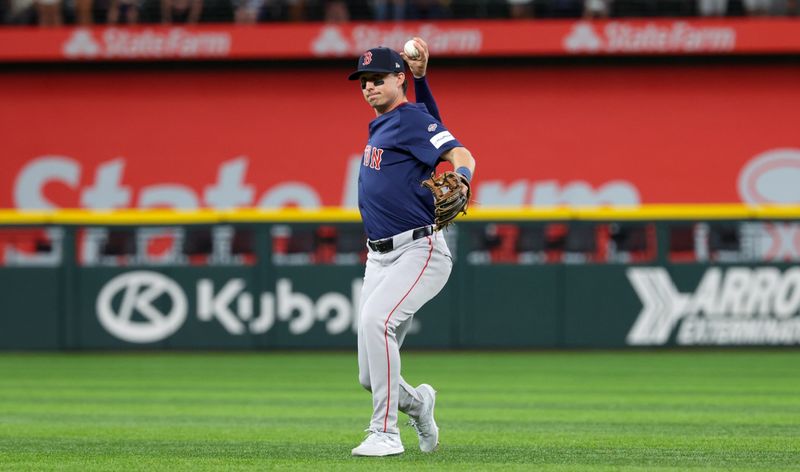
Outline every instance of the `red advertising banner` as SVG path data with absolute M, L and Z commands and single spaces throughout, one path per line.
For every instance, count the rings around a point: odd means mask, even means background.
M 358 84 L 345 79 L 350 69 L 305 69 L 299 70 L 175 71 L 115 71 L 38 74 L 21 72 L 0 75 L 0 151 L 4 168 L 0 176 L 0 208 L 239 207 L 356 206 L 356 181 L 373 111 L 364 103 Z M 732 66 L 521 66 L 496 69 L 438 68 L 433 62 L 428 77 L 446 125 L 476 157 L 475 199 L 483 206 L 622 205 L 645 203 L 800 203 L 800 135 L 797 130 L 800 101 L 800 68 L 789 65 Z
M 426 38 L 435 56 L 530 56 L 659 54 L 788 54 L 800 52 L 800 20 L 792 19 L 678 19 L 585 21 L 555 20 L 506 21 L 500 20 L 471 21 L 329 24 L 319 23 L 246 26 L 220 24 L 185 27 L 154 25 L 127 27 L 65 28 L 50 29 L 28 28 L 0 28 L 0 61 L 132 60 L 187 59 L 311 59 L 334 57 L 356 57 L 362 51 L 380 44 L 400 49 L 405 41 L 413 36 Z

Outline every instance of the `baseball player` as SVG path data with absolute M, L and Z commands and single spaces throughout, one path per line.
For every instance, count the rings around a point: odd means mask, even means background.
M 359 81 L 364 99 L 375 110 L 376 118 L 369 123 L 369 137 L 364 152 L 358 180 L 358 202 L 367 237 L 368 252 L 358 325 L 358 352 L 359 380 L 363 387 L 372 392 L 373 412 L 366 439 L 351 452 L 355 456 L 385 456 L 404 453 L 398 429 L 398 410 L 407 414 L 418 435 L 420 450 L 431 453 L 438 447 L 438 428 L 434 419 L 436 392 L 430 385 L 411 386 L 402 378 L 399 350 L 415 312 L 444 288 L 452 268 L 452 258 L 443 236 L 435 223 L 435 208 L 431 192 L 419 184 L 431 176 L 440 161 L 449 161 L 465 184 L 459 191 L 467 195 L 475 164 L 473 157 L 442 123 L 425 78 L 428 55 L 427 45 L 420 38 L 414 38 L 420 56 L 414 59 L 385 47 L 371 49 L 359 57 L 357 69 L 348 79 Z M 413 71 L 417 99 L 425 103 L 409 103 L 406 94 L 409 78 L 405 71 L 404 57 Z

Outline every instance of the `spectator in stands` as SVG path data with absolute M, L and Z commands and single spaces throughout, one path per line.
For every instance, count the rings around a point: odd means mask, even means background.
M 38 25 L 44 27 L 55 27 L 63 25 L 62 6 L 61 0 L 35 0 L 37 14 L 38 16 Z
M 544 5 L 545 9 L 543 16 L 551 18 L 578 18 L 582 16 L 584 12 L 584 0 L 550 0 Z
M 6 12 L 5 21 L 10 24 L 17 24 L 26 25 L 34 23 L 35 16 L 34 1 L 32 0 L 10 0 Z
M 373 0 L 372 5 L 374 19 L 379 21 L 392 20 L 403 20 L 406 16 L 406 0 Z
M 234 21 L 239 24 L 255 24 L 258 20 L 265 3 L 264 0 L 233 0 L 234 14 Z
M 330 23 L 342 23 L 350 20 L 350 15 L 347 3 L 343 0 L 326 0 L 324 3 L 324 21 Z
M 770 11 L 771 14 L 777 16 L 795 16 L 800 14 L 800 1 L 796 0 L 772 0 L 772 3 Z
M 697 0 L 697 12 L 699 16 L 707 17 L 710 16 L 724 16 L 727 14 L 728 6 L 728 0 Z
M 613 0 L 584 0 L 584 18 L 589 19 L 598 19 L 600 18 L 604 19 L 609 18 L 611 11 L 611 4 Z
M 407 2 L 407 7 L 406 18 L 411 20 L 418 19 L 444 19 L 450 17 L 450 0 L 411 0 Z
M 452 0 L 159 0 L 163 23 L 196 23 L 202 20 L 214 22 L 231 21 L 241 24 L 251 24 L 261 21 L 323 21 L 331 23 L 370 20 L 434 20 L 448 18 L 502 18 L 521 19 L 538 17 L 547 18 L 577 18 L 582 16 L 587 19 L 619 18 L 674 17 L 697 15 L 701 17 L 750 16 L 795 16 L 800 14 L 800 0 Z M 159 2 L 144 0 L 0 0 L 0 20 L 7 24 L 54 26 L 65 24 L 87 25 L 108 20 L 108 24 L 135 24 L 139 22 L 158 21 Z
M 288 20 L 291 21 L 298 22 L 307 20 L 309 6 L 307 0 L 286 0 L 287 12 Z
M 508 5 L 509 9 L 509 17 L 512 19 L 517 19 L 532 18 L 534 15 L 533 0 L 507 0 Z
M 798 0 L 759 0 L 753 1 L 743 0 L 746 13 L 750 15 L 759 16 L 793 16 L 798 14 Z
M 141 0 L 110 0 L 107 16 L 108 23 L 114 25 L 114 24 L 123 23 L 130 25 L 136 24 L 139 19 L 139 14 L 141 7 Z
M 624 17 L 631 18 L 656 16 L 657 6 L 658 0 L 614 0 L 613 11 L 613 17 Z
M 180 23 L 195 24 L 199 22 L 200 16 L 202 12 L 203 0 L 161 0 L 162 24 Z
M 750 16 L 766 16 L 771 12 L 772 8 L 773 0 L 742 0 L 743 5 L 745 10 L 745 13 Z
M 93 24 L 93 0 L 69 0 L 68 4 L 74 12 L 75 17 L 74 18 L 75 24 L 83 26 L 88 26 Z

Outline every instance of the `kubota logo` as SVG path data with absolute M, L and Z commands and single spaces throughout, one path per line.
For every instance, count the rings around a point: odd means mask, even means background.
M 642 310 L 627 336 L 627 343 L 631 345 L 664 345 L 675 332 L 675 343 L 682 345 L 699 345 L 800 344 L 800 267 L 794 267 L 783 272 L 773 267 L 730 267 L 725 270 L 715 267 L 707 269 L 694 293 L 680 293 L 665 268 L 628 268 L 627 276 L 643 305 Z
M 136 343 L 146 343 L 159 341 L 173 334 L 183 323 L 187 314 L 187 301 L 184 292 L 176 282 L 160 273 L 147 271 L 135 271 L 122 274 L 114 278 L 103 287 L 96 301 L 97 316 L 102 326 L 110 333 L 120 339 Z M 158 302 L 162 298 L 163 304 L 170 305 L 168 311 L 163 310 Z

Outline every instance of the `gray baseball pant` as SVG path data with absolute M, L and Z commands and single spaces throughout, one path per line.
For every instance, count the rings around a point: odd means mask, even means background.
M 402 378 L 399 349 L 410 326 L 414 313 L 442 290 L 448 280 L 452 267 L 452 258 L 441 231 L 416 240 L 411 240 L 411 231 L 394 236 L 396 243 L 393 250 L 382 254 L 373 250 L 369 251 L 361 297 L 358 325 L 358 348 L 359 380 L 362 386 L 373 393 L 373 413 L 369 429 L 375 431 L 398 433 L 398 410 L 413 416 L 419 416 L 421 404 L 421 398 L 417 391 Z

